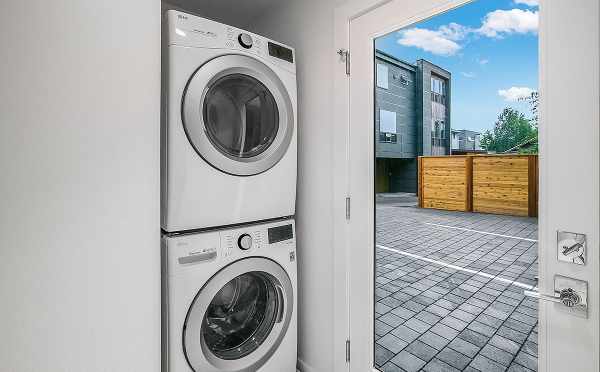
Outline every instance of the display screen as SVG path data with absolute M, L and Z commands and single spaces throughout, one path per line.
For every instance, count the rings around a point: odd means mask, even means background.
M 275 44 L 271 42 L 268 42 L 269 55 L 287 61 L 291 63 L 293 63 L 293 53 L 291 49 Z
M 286 240 L 293 239 L 293 229 L 291 224 L 286 225 L 270 228 L 268 230 L 268 238 L 269 244 L 271 244 Z

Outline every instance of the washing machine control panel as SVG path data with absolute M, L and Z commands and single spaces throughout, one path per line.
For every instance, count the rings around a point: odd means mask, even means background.
M 284 245 L 295 244 L 293 223 L 275 223 L 269 226 L 262 225 L 242 227 L 234 230 L 223 231 L 220 233 L 221 237 L 222 256 L 225 258 L 236 256 L 243 252 L 257 253 L 263 249 L 272 247 L 276 248 Z
M 224 264 L 244 258 L 253 256 L 284 257 L 288 255 L 291 262 L 296 260 L 296 244 L 294 223 L 291 219 L 269 223 L 243 226 L 235 228 L 198 233 L 167 236 L 163 236 L 161 243 L 169 258 L 165 261 L 169 275 L 175 275 L 195 270 L 200 265 Z

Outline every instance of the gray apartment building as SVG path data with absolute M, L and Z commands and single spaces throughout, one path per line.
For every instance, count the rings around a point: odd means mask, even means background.
M 413 64 L 406 62 L 380 51 L 376 51 L 375 65 L 376 69 L 375 113 L 376 147 L 376 192 L 417 192 L 417 157 L 423 155 L 449 155 L 451 151 L 450 134 L 451 130 L 450 109 L 451 74 L 446 70 L 423 59 L 419 59 Z
M 456 155 L 471 153 L 480 153 L 485 152 L 481 147 L 481 134 L 480 132 L 463 129 L 459 130 L 451 129 L 451 153 Z

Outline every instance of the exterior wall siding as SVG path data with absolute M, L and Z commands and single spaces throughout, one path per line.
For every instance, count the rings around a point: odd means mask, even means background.
M 447 71 L 425 60 L 421 59 L 417 61 L 417 89 L 419 100 L 417 107 L 417 127 L 420 128 L 419 132 L 418 143 L 419 155 L 432 155 L 432 149 L 431 139 L 432 123 L 431 78 L 432 74 L 445 80 L 446 86 L 446 110 L 445 131 L 446 135 L 445 148 L 445 154 L 449 156 L 451 145 L 451 122 L 450 118 L 451 86 L 451 74 Z
M 385 64 L 388 68 L 388 89 L 376 87 L 375 98 L 375 122 L 376 156 L 386 158 L 413 158 L 417 156 L 416 143 L 415 137 L 416 131 L 415 90 L 415 71 L 408 66 L 401 64 L 395 64 L 385 59 L 377 58 L 376 64 Z M 380 110 L 392 111 L 396 113 L 396 143 L 388 143 L 380 141 Z M 401 76 L 408 80 L 406 84 L 401 81 Z

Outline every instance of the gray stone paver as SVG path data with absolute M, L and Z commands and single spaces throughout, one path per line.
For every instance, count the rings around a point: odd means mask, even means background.
M 382 371 L 537 371 L 537 301 L 524 296 L 522 285 L 536 285 L 537 267 L 537 243 L 529 240 L 537 240 L 537 219 L 529 218 L 423 209 L 388 202 L 377 205 L 377 237 L 376 260 L 375 359 L 376 367 Z M 503 237 L 448 227 L 454 227 L 522 238 Z M 454 267 L 468 269 L 469 271 L 458 270 Z

